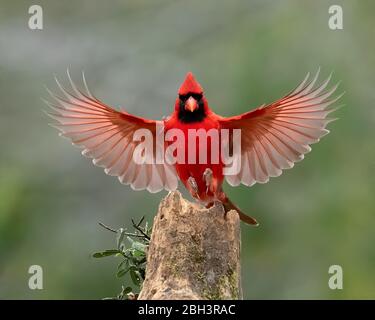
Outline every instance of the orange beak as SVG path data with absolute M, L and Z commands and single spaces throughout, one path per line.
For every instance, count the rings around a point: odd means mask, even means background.
M 193 112 L 198 108 L 198 104 L 197 101 L 192 97 L 188 97 L 190 98 L 186 101 L 185 106 L 185 110 L 190 110 L 188 111 Z

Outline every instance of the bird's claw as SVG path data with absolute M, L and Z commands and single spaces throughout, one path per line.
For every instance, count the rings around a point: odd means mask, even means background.
M 193 197 L 198 198 L 199 198 L 198 186 L 195 179 L 193 177 L 189 177 L 187 181 L 189 185 L 190 188 L 189 189 Z
M 213 172 L 210 168 L 206 168 L 203 174 L 203 179 L 205 180 L 206 184 L 206 194 L 207 194 L 209 190 L 212 183 L 213 176 Z

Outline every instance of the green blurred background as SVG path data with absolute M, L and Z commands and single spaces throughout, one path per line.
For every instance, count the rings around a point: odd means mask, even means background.
M 53 78 L 54 73 L 64 80 L 67 66 L 78 81 L 81 70 L 85 71 L 91 91 L 109 105 L 126 107 L 127 111 L 150 118 L 159 118 L 171 112 L 177 90 L 187 71 L 192 71 L 204 87 L 211 106 L 219 114 L 232 115 L 246 111 L 257 105 L 277 99 L 297 85 L 307 72 L 322 67 L 322 79 L 334 70 L 333 82 L 341 81 L 340 91 L 347 91 L 341 102 L 346 105 L 335 114 L 341 119 L 330 125 L 331 134 L 324 138 L 303 161 L 268 184 L 226 189 L 233 200 L 261 222 L 260 228 L 242 228 L 242 272 L 244 297 L 248 299 L 270 298 L 311 299 L 375 298 L 375 202 L 374 191 L 375 151 L 374 147 L 375 101 L 374 1 L 160 1 L 12 1 L 0 0 L 0 298 L 43 299 L 98 299 L 117 294 L 125 281 L 115 277 L 116 259 L 95 260 L 89 256 L 94 251 L 114 247 L 114 236 L 97 225 L 99 221 L 115 227 L 130 226 L 130 218 L 145 215 L 151 222 L 163 193 L 154 195 L 133 191 L 94 166 L 47 124 L 50 120 L 41 112 L 45 107 L 39 98 L 47 96 L 44 85 L 56 90 Z M 28 30 L 28 7 L 39 3 L 44 9 L 44 31 Z M 328 9 L 331 4 L 341 4 L 344 11 L 344 30 L 331 31 L 328 27 Z M 328 286 L 328 267 L 335 264 L 342 265 L 344 272 L 344 290 L 330 290 Z M 44 272 L 44 290 L 28 289 L 28 267 L 33 264 L 42 265 Z

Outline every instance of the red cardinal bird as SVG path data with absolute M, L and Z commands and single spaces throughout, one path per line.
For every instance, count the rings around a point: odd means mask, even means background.
M 83 154 L 93 159 L 94 164 L 105 168 L 105 173 L 118 177 L 121 183 L 129 185 L 136 190 L 146 189 L 152 193 L 164 190 L 176 190 L 179 178 L 193 197 L 203 202 L 208 206 L 217 200 L 222 202 L 226 210 L 235 209 L 239 214 L 242 221 L 252 225 L 257 225 L 257 220 L 246 215 L 230 201 L 223 191 L 222 184 L 225 177 L 229 185 L 236 186 L 242 183 L 248 186 L 258 183 L 267 183 L 270 177 L 280 176 L 283 169 L 292 168 L 295 162 L 302 160 L 311 149 L 308 145 L 318 142 L 320 138 L 329 132 L 325 127 L 332 119 L 326 118 L 334 109 L 325 109 L 341 97 L 331 98 L 338 85 L 329 90 L 325 90 L 331 77 L 318 86 L 314 87 L 319 73 L 309 82 L 309 74 L 297 88 L 279 100 L 240 115 L 226 118 L 215 114 L 210 108 L 201 86 L 195 79 L 192 73 L 188 73 L 178 92 L 174 111 L 171 116 L 162 121 L 145 119 L 122 111 L 117 111 L 94 97 L 90 92 L 83 77 L 86 92 L 81 91 L 74 85 L 68 72 L 72 93 L 69 92 L 56 80 L 65 97 L 61 98 L 50 93 L 57 103 L 46 102 L 56 113 L 47 113 L 59 123 L 52 124 L 59 129 L 62 135 L 71 139 L 74 145 L 84 148 Z M 136 163 L 133 159 L 133 154 L 140 142 L 133 139 L 133 134 L 139 129 L 148 129 L 152 134 L 152 139 L 156 145 L 157 125 L 164 125 L 165 132 L 171 129 L 180 129 L 185 135 L 186 142 L 184 146 L 187 155 L 189 142 L 186 137 L 188 129 L 202 129 L 206 131 L 213 129 L 241 129 L 241 168 L 236 174 L 225 175 L 223 170 L 225 166 L 221 158 L 216 164 L 208 158 L 207 163 L 186 163 L 186 158 L 174 164 L 164 163 Z M 198 142 L 195 149 L 197 158 L 202 152 L 210 154 L 210 144 L 203 145 Z

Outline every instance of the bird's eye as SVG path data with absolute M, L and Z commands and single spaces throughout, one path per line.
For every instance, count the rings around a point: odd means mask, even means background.
M 201 100 L 202 98 L 202 94 L 191 94 L 192 97 L 197 101 Z
M 202 98 L 202 94 L 190 93 L 183 95 L 180 94 L 179 97 L 180 101 L 184 103 L 185 102 L 191 97 L 192 97 L 198 102 L 200 102 Z
M 179 99 L 184 102 L 188 99 L 188 95 L 179 95 Z

